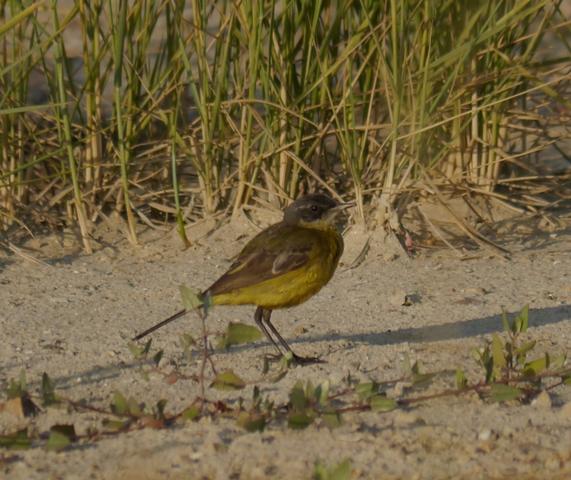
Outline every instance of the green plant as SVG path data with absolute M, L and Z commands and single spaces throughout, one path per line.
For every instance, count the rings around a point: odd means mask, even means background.
M 483 378 L 471 382 L 462 369 L 457 369 L 455 376 L 455 387 L 426 394 L 416 393 L 433 387 L 433 378 L 444 376 L 446 372 L 423 373 L 417 363 L 406 362 L 404 375 L 392 380 L 356 382 L 349 375 L 341 385 L 333 385 L 327 380 L 317 383 L 301 379 L 290 389 L 287 401 L 278 403 L 262 393 L 261 383 L 280 381 L 283 376 L 267 377 L 253 381 L 246 381 L 229 369 L 218 374 L 213 366 L 213 376 L 209 381 L 210 387 L 226 391 L 227 399 L 209 400 L 203 393 L 179 411 L 172 412 L 167 409 L 167 399 L 162 399 L 149 406 L 142 399 L 116 391 L 107 406 L 100 407 L 83 400 L 77 401 L 64 397 L 47 374 L 43 373 L 38 395 L 29 391 L 24 373 L 16 380 L 11 380 L 6 387 L 6 402 L 0 404 L 0 408 L 7 408 L 26 418 L 29 426 L 34 425 L 35 417 L 44 413 L 37 405 L 41 402 L 43 409 L 64 407 L 73 412 L 87 412 L 100 420 L 100 426 L 78 435 L 72 423 L 55 424 L 44 435 L 35 428 L 24 428 L 0 436 L 0 448 L 25 449 L 36 445 L 51 450 L 59 451 L 79 442 L 95 442 L 103 438 L 145 428 L 161 429 L 170 428 L 180 422 L 192 422 L 206 416 L 218 419 L 230 419 L 246 431 L 259 431 L 286 426 L 291 429 L 304 429 L 316 424 L 332 429 L 342 424 L 347 413 L 372 412 L 387 414 L 396 409 L 407 408 L 439 398 L 458 398 L 474 392 L 487 401 L 520 403 L 528 402 L 540 393 L 565 385 L 571 385 L 571 370 L 566 364 L 566 355 L 547 352 L 540 356 L 530 357 L 536 342 L 523 340 L 528 327 L 528 307 L 524 307 L 511 321 L 503 314 L 504 335 L 496 335 L 474 354 Z M 349 478 L 352 471 L 351 462 L 345 461 L 328 468 L 318 461 L 314 473 L 315 478 Z M 165 371 L 155 359 L 154 372 L 163 374 L 169 385 L 183 378 L 205 386 L 206 372 L 202 363 L 199 374 L 184 374 L 179 371 Z M 253 386 L 251 400 L 245 401 L 241 396 L 233 397 L 230 392 L 241 394 L 247 386 Z M 133 353 L 142 361 L 151 353 L 149 343 L 141 350 Z M 391 396 L 389 388 L 398 384 L 405 385 L 402 395 Z
M 93 249 L 92 225 L 116 212 L 125 218 L 127 237 L 135 244 L 139 222 L 160 229 L 165 220 L 175 222 L 183 244 L 189 246 L 185 226 L 209 215 L 258 206 L 275 208 L 304 191 L 319 188 L 357 200 L 358 221 L 381 224 L 397 220 L 402 206 L 417 192 L 446 193 L 452 189 L 487 195 L 502 181 L 502 169 L 514 163 L 519 169 L 526 154 L 538 151 L 551 140 L 539 131 L 531 144 L 526 138 L 526 123 L 538 93 L 568 106 L 559 89 L 570 74 L 564 70 L 566 57 L 538 60 L 536 52 L 546 32 L 559 35 L 565 23 L 559 1 L 495 0 L 471 3 L 418 1 L 324 0 L 313 2 L 210 2 L 194 0 L 185 11 L 185 2 L 99 1 L 81 1 L 65 12 L 55 1 L 50 4 L 52 23 L 41 22 L 37 4 L 26 7 L 18 0 L 0 3 L 0 52 L 0 223 L 2 230 L 44 224 L 53 229 L 66 225 L 77 226 L 85 251 Z M 516 179 L 509 179 L 510 196 L 495 192 L 492 197 L 530 207 L 538 203 L 520 193 Z M 30 105 L 29 80 L 40 73 L 45 95 Z M 76 49 L 65 49 L 64 37 L 75 20 L 81 28 Z M 372 219 L 366 215 L 368 204 L 376 208 Z M 518 103 L 525 102 L 525 115 L 517 110 Z M 472 232 L 475 241 L 486 243 Z

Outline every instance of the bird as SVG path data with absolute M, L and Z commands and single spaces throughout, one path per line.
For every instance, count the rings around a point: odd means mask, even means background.
M 343 239 L 337 228 L 337 217 L 353 203 L 340 203 L 324 193 L 313 193 L 301 197 L 289 205 L 283 212 L 283 220 L 263 230 L 247 243 L 226 272 L 200 295 L 202 305 L 255 305 L 254 321 L 281 356 L 290 353 L 294 363 L 301 365 L 322 361 L 316 357 L 303 357 L 296 354 L 274 326 L 271 320 L 273 310 L 296 306 L 308 300 L 330 281 L 337 267 L 344 248 Z M 134 337 L 138 340 L 187 313 L 184 309 Z

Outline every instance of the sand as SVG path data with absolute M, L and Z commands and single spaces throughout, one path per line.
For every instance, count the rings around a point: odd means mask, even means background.
M 475 251 L 471 259 L 461 260 L 449 249 L 422 249 L 414 259 L 376 246 L 358 267 L 348 268 L 363 247 L 365 235 L 354 232 L 347 235 L 347 249 L 335 277 L 318 295 L 299 307 L 273 313 L 276 325 L 299 354 L 321 356 L 327 363 L 293 368 L 276 384 L 262 377 L 263 355 L 272 351 L 266 340 L 212 354 L 217 369 L 232 369 L 250 384 L 241 391 L 221 392 L 207 387 L 206 396 L 235 405 L 239 396 L 249 403 L 255 383 L 263 395 L 283 403 L 296 381 L 330 382 L 332 389 L 341 388 L 349 376 L 359 381 L 396 379 L 403 375 L 406 362 L 418 361 L 424 372 L 441 372 L 429 386 L 410 391 L 404 383 L 389 386 L 388 394 L 411 396 L 437 392 L 454 386 L 454 370 L 462 368 L 471 382 L 482 378 L 482 370 L 473 358 L 473 350 L 484 346 L 494 332 L 501 332 L 501 309 L 513 315 L 528 303 L 531 325 L 524 338 L 537 341 L 534 352 L 569 353 L 571 344 L 571 229 L 563 227 L 556 231 L 519 235 L 507 246 L 513 253 L 509 262 L 486 250 Z M 482 478 L 571 478 L 571 387 L 557 387 L 530 403 L 491 403 L 473 395 L 440 398 L 389 412 L 346 413 L 342 426 L 331 430 L 319 422 L 301 431 L 290 430 L 282 420 L 271 421 L 263 432 L 245 432 L 234 419 L 219 415 L 162 429 L 147 428 L 89 441 L 83 440 L 60 452 L 47 452 L 38 440 L 27 451 L 0 450 L 0 477 L 15 479 L 164 479 L 213 478 L 218 479 L 313 478 L 316 462 L 332 467 L 349 458 L 353 478 L 477 479 Z M 152 352 L 164 350 L 160 371 L 176 370 L 188 376 L 173 383 L 157 372 L 143 375 L 140 370 L 150 368 L 134 358 L 128 347 L 131 336 L 181 308 L 178 284 L 203 288 L 218 277 L 255 229 L 246 223 L 226 225 L 207 236 L 208 224 L 191 231 L 197 245 L 183 251 L 173 233 L 152 232 L 143 237 L 145 244 L 134 249 L 121 240 L 103 240 L 97 253 L 85 257 L 58 236 L 42 237 L 28 244 L 28 252 L 47 263 L 39 265 L 16 255 L 0 256 L 0 392 L 25 369 L 30 391 L 36 395 L 44 371 L 55 381 L 57 395 L 106 409 L 117 391 L 150 405 L 166 398 L 166 412 L 181 411 L 200 395 L 200 386 L 192 377 L 200 371 L 200 348 L 188 356 L 179 343 L 182 332 L 201 337 L 200 320 L 192 314 L 153 334 Z M 73 424 L 80 436 L 90 429 L 102 430 L 102 414 L 71 411 L 64 407 L 49 407 L 33 418 L 0 411 L 0 435 L 26 426 L 43 436 L 53 424 Z M 252 324 L 253 307 L 218 307 L 208 315 L 209 332 L 223 332 L 230 320 Z

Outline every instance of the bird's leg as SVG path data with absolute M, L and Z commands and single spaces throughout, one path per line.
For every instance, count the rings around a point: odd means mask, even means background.
M 287 352 L 291 352 L 293 354 L 292 350 L 288 343 L 281 336 L 277 330 L 270 321 L 272 310 L 268 309 L 262 309 L 262 313 L 263 321 L 270 328 L 272 332 L 279 341 L 280 343 Z M 265 329 L 265 324 L 264 327 Z
M 266 309 L 262 309 L 263 320 L 287 352 L 291 353 L 293 359 L 296 364 L 301 365 L 309 364 L 314 363 L 323 363 L 323 361 L 317 357 L 305 357 L 299 356 L 295 353 L 273 325 L 270 320 L 271 316 L 272 310 Z
M 255 322 L 265 335 L 271 342 L 277 350 L 280 357 L 284 355 L 278 345 L 270 334 L 267 328 L 263 322 L 263 317 L 265 310 L 261 307 L 257 307 L 255 312 L 254 317 Z

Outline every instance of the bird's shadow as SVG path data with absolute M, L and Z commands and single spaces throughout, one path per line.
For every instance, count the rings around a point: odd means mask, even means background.
M 320 341 L 348 340 L 357 343 L 363 343 L 371 345 L 391 345 L 408 342 L 413 343 L 425 343 L 474 337 L 503 331 L 502 314 L 498 314 L 466 320 L 439 324 L 405 328 L 380 332 L 365 332 L 353 334 L 330 334 L 309 336 L 295 339 L 290 343 L 304 343 Z M 555 307 L 529 308 L 529 328 L 553 324 L 567 320 L 571 320 L 571 305 L 560 305 Z M 510 312 L 506 314 L 510 320 L 520 312 Z
M 460 321 L 417 327 L 404 328 L 392 331 L 383 331 L 363 332 L 352 334 L 337 334 L 307 335 L 287 340 L 292 344 L 309 344 L 317 342 L 332 342 L 341 340 L 364 344 L 379 346 L 391 345 L 403 343 L 425 343 L 474 337 L 501 331 L 503 330 L 501 312 L 499 314 Z M 74 384 L 94 384 L 112 379 L 117 377 L 126 370 L 138 368 L 142 365 L 140 361 L 130 363 L 112 364 L 104 366 L 98 366 L 90 369 L 53 379 L 59 388 L 69 388 Z M 571 305 L 560 305 L 555 307 L 539 308 L 533 308 L 529 310 L 529 328 L 559 323 L 571 319 Z M 235 355 L 242 351 L 268 347 L 268 341 L 232 347 L 230 350 L 220 350 L 215 353 L 224 355 L 228 354 Z M 520 312 L 511 312 L 507 314 L 510 319 Z

